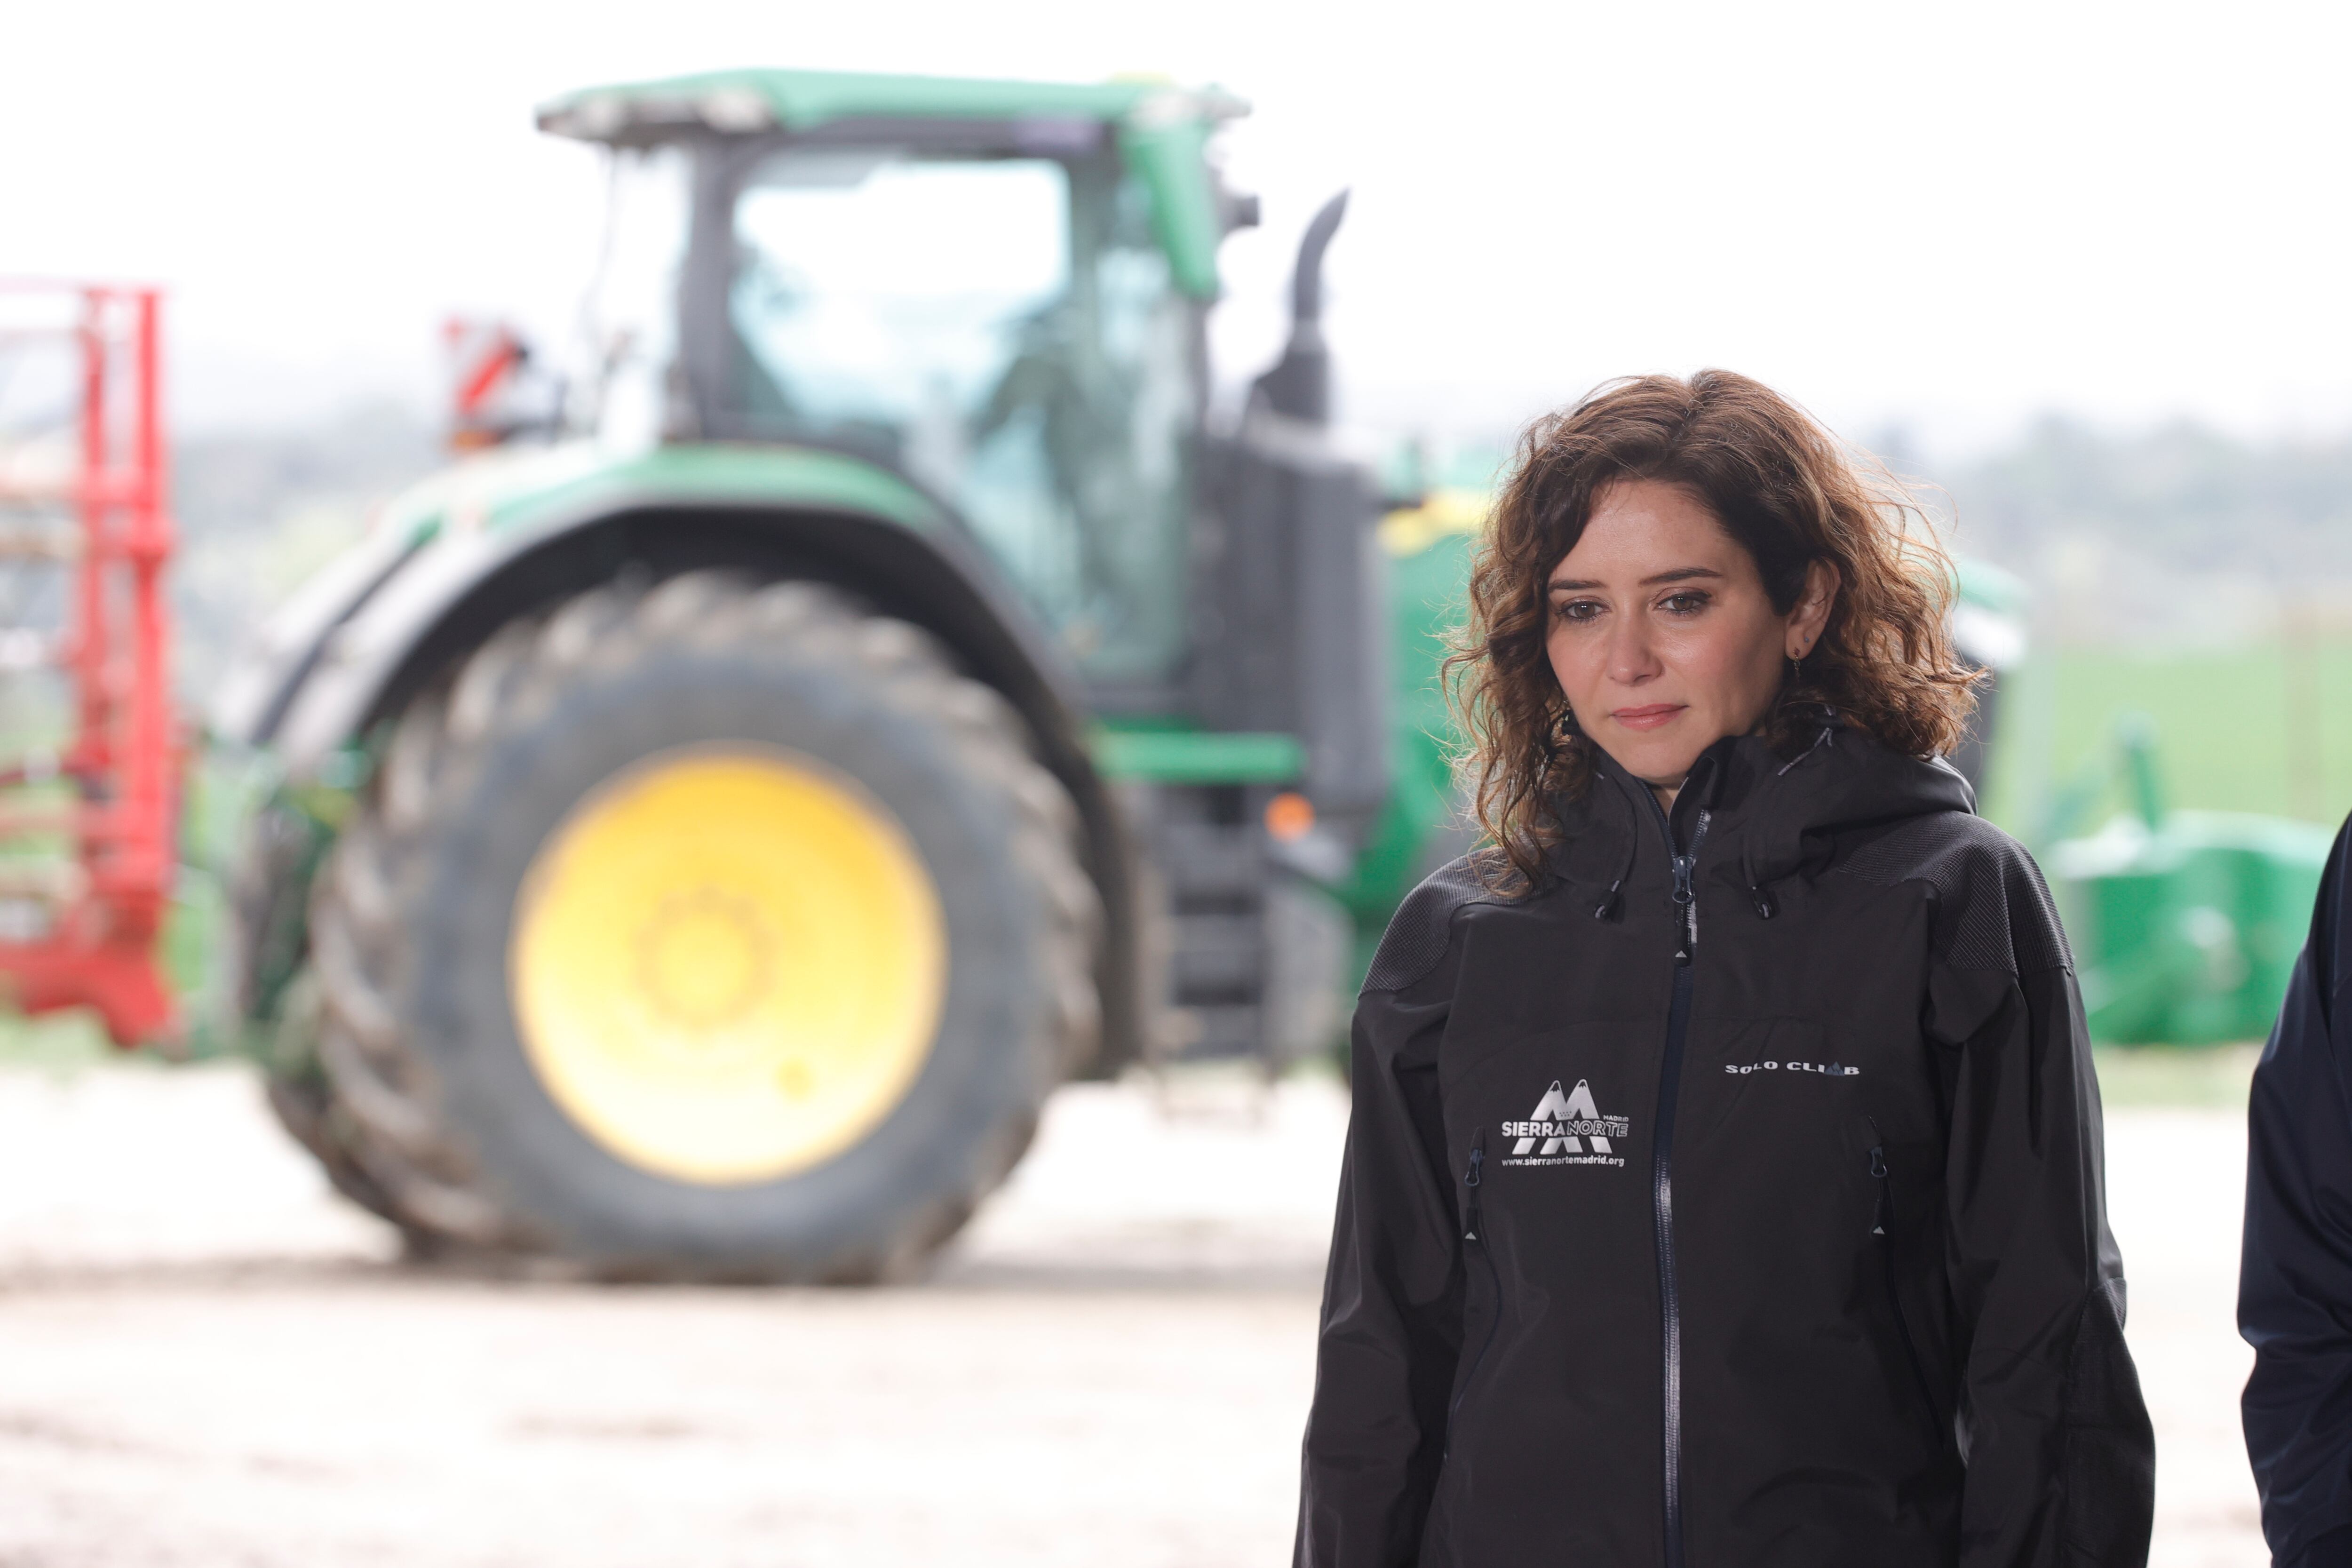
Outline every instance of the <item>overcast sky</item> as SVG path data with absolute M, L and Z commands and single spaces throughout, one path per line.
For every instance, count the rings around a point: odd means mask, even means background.
M 435 395 L 434 326 L 449 310 L 498 310 L 558 328 L 589 263 L 600 187 L 595 153 L 533 132 L 534 102 L 594 82 L 747 63 L 1080 79 L 1141 70 L 1230 86 L 1257 107 L 1227 138 L 1234 180 L 1265 195 L 1266 228 L 1230 240 L 1217 349 L 1227 374 L 1252 369 L 1276 342 L 1275 300 L 1299 226 L 1334 187 L 1358 192 L 1331 266 L 1347 411 L 1382 428 L 1496 429 L 1612 374 L 1723 364 L 1767 378 L 1858 437 L 1906 424 L 1932 449 L 1979 447 L 2047 409 L 2124 426 L 2181 414 L 2253 432 L 2352 426 L 2352 210 L 2343 77 L 2352 10 L 2340 5 L 1303 5 L 1270 1 L 738 4 L 709 0 L 145 5 L 18 0 L 0 62 L 0 272 L 157 279 L 171 287 L 181 427 L 300 424 L 341 403 L 387 393 L 425 404 Z

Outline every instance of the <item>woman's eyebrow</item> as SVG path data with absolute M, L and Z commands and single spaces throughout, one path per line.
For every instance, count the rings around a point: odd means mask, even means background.
M 1675 569 L 1642 579 L 1641 585 L 1646 586 L 1673 582 L 1698 579 L 1721 579 L 1724 574 L 1700 565 Z M 1598 581 L 1561 578 L 1554 578 L 1547 584 L 1547 592 L 1593 590 L 1605 586 Z

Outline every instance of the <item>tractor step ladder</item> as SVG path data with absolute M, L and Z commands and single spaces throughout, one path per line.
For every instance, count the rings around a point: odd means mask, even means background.
M 0 710 L 0 991 L 26 1014 L 89 1005 L 118 1045 L 175 1039 L 179 1022 L 160 963 L 158 942 L 175 873 L 180 742 L 171 698 L 163 571 L 173 548 L 160 389 L 160 295 L 150 288 L 0 282 L 0 688 L 13 700 Z
M 1257 821 L 1260 792 L 1226 787 L 1160 790 L 1158 804 L 1159 863 L 1165 881 L 1168 962 L 1167 1005 L 1149 1053 L 1155 1062 L 1252 1058 L 1274 1067 L 1273 1043 L 1266 1037 L 1265 994 L 1269 975 L 1265 837 Z

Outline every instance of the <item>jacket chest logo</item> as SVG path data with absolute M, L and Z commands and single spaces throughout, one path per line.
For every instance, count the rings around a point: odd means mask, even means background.
M 1499 1163 L 1506 1166 L 1593 1165 L 1622 1166 L 1625 1159 L 1613 1152 L 1612 1141 L 1631 1137 L 1631 1122 L 1628 1117 L 1601 1114 L 1587 1080 L 1580 1079 L 1573 1090 L 1564 1091 L 1560 1080 L 1554 1080 L 1537 1105 L 1530 1120 L 1502 1123 L 1502 1136 L 1515 1141 L 1509 1154 Z

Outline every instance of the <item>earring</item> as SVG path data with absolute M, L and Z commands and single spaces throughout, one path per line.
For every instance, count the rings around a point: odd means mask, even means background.
M 1551 731 L 1551 749 L 1555 753 L 1564 746 L 1570 745 L 1583 739 L 1572 709 L 1565 709 L 1557 718 Z

